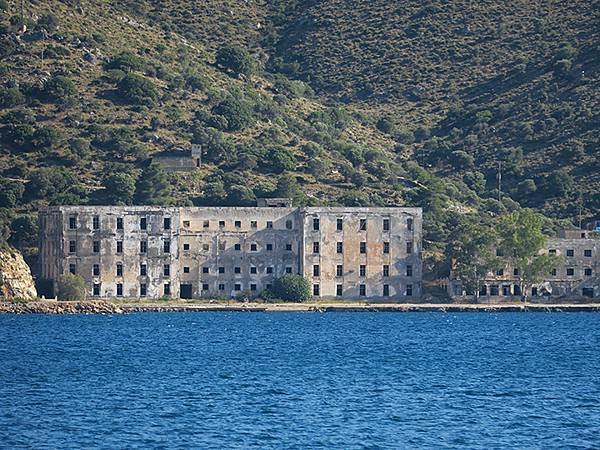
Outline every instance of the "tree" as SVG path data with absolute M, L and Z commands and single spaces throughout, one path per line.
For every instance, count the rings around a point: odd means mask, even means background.
M 300 302 L 305 301 L 311 298 L 310 284 L 308 280 L 302 276 L 297 274 L 286 274 L 274 281 L 273 288 L 273 292 L 276 297 L 285 301 L 296 302 Z
M 227 127 L 224 129 L 231 131 L 238 131 L 254 125 L 255 121 L 250 105 L 246 102 L 233 97 L 229 97 L 212 108 L 212 113 L 218 116 L 223 116 L 226 120 L 222 126 Z
M 276 189 L 274 195 L 277 197 L 287 198 L 291 198 L 294 205 L 298 206 L 302 205 L 306 203 L 306 195 L 299 184 L 296 178 L 291 174 L 287 173 L 282 175 L 278 178 L 277 183 Z
M 14 219 L 10 224 L 11 234 L 9 241 L 10 244 L 19 249 L 37 247 L 38 239 L 38 226 L 36 217 L 27 215 L 29 216 L 21 216 Z
M 449 264 L 455 276 L 460 279 L 467 292 L 473 292 L 477 300 L 479 297 L 480 283 L 487 275 L 491 271 L 498 265 L 498 261 L 495 257 L 494 252 L 494 246 L 496 242 L 496 235 L 494 230 L 490 227 L 481 224 L 468 222 L 464 222 L 459 224 L 451 235 L 452 239 L 448 244 L 446 253 L 449 260 Z
M 249 187 L 241 185 L 233 185 L 228 188 L 227 199 L 227 203 L 232 206 L 252 206 L 256 204 L 256 198 L 254 193 Z
M 23 183 L 9 179 L 4 177 L 0 177 L 0 207 L 12 208 L 18 204 L 22 197 L 24 192 L 24 187 Z
M 497 231 L 499 238 L 498 248 L 502 251 L 512 267 L 519 270 L 518 279 L 523 301 L 526 301 L 532 286 L 542 281 L 552 268 L 557 266 L 560 262 L 560 258 L 554 255 L 546 254 L 541 252 L 545 245 L 546 239 L 542 231 L 544 220 L 542 216 L 528 209 L 522 209 L 506 215 L 501 218 Z
M 136 204 L 143 205 L 167 205 L 170 201 L 170 183 L 167 175 L 161 167 L 155 163 L 150 163 L 142 172 L 136 183 L 135 195 L 134 199 Z
M 287 171 L 294 170 L 296 166 L 296 161 L 295 157 L 292 152 L 284 147 L 280 146 L 275 146 L 270 149 L 268 158 L 266 163 L 271 170 L 276 173 L 281 173 Z
M 111 205 L 131 205 L 132 203 L 136 188 L 136 180 L 130 174 L 119 172 L 111 174 L 104 179 L 103 182 L 104 189 L 103 196 L 105 203 Z
M 86 285 L 85 281 L 81 276 L 69 273 L 61 275 L 57 281 L 57 295 L 60 300 L 75 301 L 81 301 L 86 299 Z
M 119 93 L 128 101 L 133 104 L 149 106 L 153 106 L 157 100 L 159 95 L 158 91 L 153 82 L 149 79 L 141 75 L 133 73 L 128 73 L 117 85 Z
M 0 88 L 0 108 L 9 108 L 14 107 L 25 102 L 25 98 L 21 92 L 17 87 L 11 87 L 9 88 Z
M 219 49 L 216 56 L 216 64 L 221 67 L 232 71 L 237 74 L 243 74 L 247 76 L 252 75 L 256 69 L 256 63 L 250 54 L 246 49 L 236 46 L 227 46 Z
M 42 96 L 45 100 L 58 102 L 61 103 L 66 101 L 74 95 L 75 95 L 76 91 L 75 85 L 72 80 L 65 76 L 61 75 L 55 75 L 44 84 L 42 91 Z

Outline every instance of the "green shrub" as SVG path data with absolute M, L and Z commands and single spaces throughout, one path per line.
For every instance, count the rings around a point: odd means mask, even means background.
M 38 128 L 34 133 L 32 140 L 32 144 L 36 147 L 43 149 L 52 149 L 58 146 L 61 142 L 63 138 L 62 132 L 58 129 L 54 127 L 48 126 Z
M 224 69 L 232 71 L 238 74 L 250 75 L 254 73 L 256 69 L 256 63 L 250 54 L 246 49 L 236 46 L 230 46 L 228 47 L 224 47 L 218 50 L 216 57 L 216 64 Z
M 0 108 L 11 108 L 19 105 L 25 102 L 25 98 L 21 92 L 16 86 L 11 88 L 0 88 Z
M 155 85 L 151 80 L 143 76 L 133 73 L 129 73 L 119 82 L 117 86 L 120 94 L 129 102 L 133 104 L 149 106 L 153 106 L 158 99 L 159 93 Z
M 9 241 L 11 245 L 20 250 L 27 248 L 37 247 L 38 241 L 38 224 L 36 216 L 24 215 L 15 218 L 10 224 L 11 234 Z
M 264 167 L 276 173 L 280 173 L 293 170 L 296 168 L 296 159 L 292 152 L 286 148 L 281 146 L 275 146 L 270 149 L 268 157 L 266 161 L 263 161 Z
M 46 14 L 41 16 L 38 20 L 37 24 L 37 28 L 42 28 L 51 33 L 55 32 L 59 25 L 59 20 L 55 15 L 51 14 Z
M 392 134 L 394 131 L 395 127 L 393 123 L 390 119 L 386 117 L 382 117 L 377 121 L 376 126 L 381 132 L 388 134 Z
M 0 177 L 0 207 L 11 208 L 17 205 L 21 199 L 23 195 L 24 191 L 24 187 L 23 183 L 9 179 L 4 177 Z
M 171 184 L 167 175 L 161 167 L 157 163 L 152 163 L 144 168 L 136 184 L 135 195 L 134 199 L 136 204 L 141 205 L 167 205 L 171 203 Z
M 75 301 L 80 301 L 85 300 L 87 291 L 85 281 L 81 276 L 68 273 L 61 275 L 57 281 L 57 295 L 60 300 Z
M 136 187 L 136 179 L 127 173 L 119 172 L 115 172 L 107 176 L 103 181 L 104 192 L 103 193 L 103 201 L 109 205 L 132 205 Z
M 307 279 L 300 275 L 294 274 L 286 274 L 276 280 L 273 285 L 273 294 L 278 298 L 285 301 L 296 302 L 301 302 L 309 300 L 311 297 L 310 283 Z
M 106 69 L 118 70 L 126 72 L 136 71 L 140 71 L 144 69 L 147 65 L 146 61 L 142 58 L 130 52 L 124 52 L 111 59 L 106 65 Z
M 75 85 L 72 80 L 65 76 L 61 75 L 55 75 L 44 84 L 42 91 L 42 96 L 45 100 L 59 102 L 65 102 L 71 98 L 76 92 Z
M 233 97 L 229 97 L 213 107 L 212 112 L 215 115 L 224 117 L 227 121 L 225 129 L 229 131 L 237 131 L 254 125 L 255 119 L 249 104 L 245 101 Z

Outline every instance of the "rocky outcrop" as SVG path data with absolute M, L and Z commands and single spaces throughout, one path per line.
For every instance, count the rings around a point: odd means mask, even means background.
M 93 314 L 121 314 L 124 312 L 120 307 L 105 301 L 62 301 L 43 300 L 39 301 L 11 301 L 0 302 L 0 314 Z
M 0 298 L 10 299 L 17 298 L 29 300 L 37 298 L 37 293 L 30 269 L 20 253 L 17 250 L 10 248 L 0 249 Z

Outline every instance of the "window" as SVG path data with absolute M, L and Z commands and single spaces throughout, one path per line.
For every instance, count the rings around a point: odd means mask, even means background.
M 313 276 L 315 277 L 319 277 L 320 275 L 320 266 L 318 265 L 313 265 Z
M 123 265 L 120 263 L 119 262 L 116 266 L 116 276 L 121 277 L 123 276 Z
M 556 276 L 557 274 L 557 270 L 558 269 L 555 268 L 551 269 L 550 274 L 552 276 Z
M 383 277 L 389 277 L 389 265 L 383 265 Z
M 119 230 L 123 230 L 124 228 L 123 222 L 123 218 L 120 217 L 116 219 L 116 229 Z
M 240 251 L 241 249 L 241 244 L 238 243 L 234 245 L 234 250 L 236 251 Z
M 168 296 L 171 294 L 171 284 L 169 283 L 164 283 L 163 288 L 163 295 Z
M 222 266 L 218 268 L 218 273 L 220 274 L 224 274 L 225 272 L 225 267 Z
M 116 244 L 116 253 L 123 253 L 123 241 L 117 241 Z
M 338 254 L 342 254 L 343 252 L 343 242 L 337 242 L 337 246 L 336 250 Z
M 504 275 L 504 271 L 503 269 L 500 269 L 496 270 L 496 275 L 498 276 L 502 276 Z
M 320 250 L 320 246 L 319 242 L 313 242 L 313 253 L 314 253 L 318 254 Z
M 140 276 L 146 276 L 147 274 L 147 265 L 145 264 L 141 264 L 140 267 Z
M 226 241 L 219 241 L 218 246 L 219 250 L 225 250 L 226 246 Z
M 268 274 L 272 274 L 273 272 L 273 267 L 271 266 L 267 267 L 266 268 L 266 273 Z
M 257 289 L 257 285 L 255 284 L 250 284 L 250 290 L 252 291 L 256 291 Z
M 93 276 L 99 276 L 100 274 L 100 268 L 99 264 L 93 264 Z
M 583 287 L 582 290 L 582 296 L 592 298 L 594 297 L 594 288 L 592 287 Z
M 210 248 L 209 244 L 206 244 L 206 243 L 202 245 L 202 250 L 204 251 L 208 251 Z
M 69 242 L 69 253 L 75 253 L 76 251 L 76 241 L 72 240 L 70 241 Z
M 241 272 L 241 267 L 234 267 L 234 273 L 236 274 L 240 274 Z
M 267 221 L 266 224 L 266 228 L 268 229 L 272 229 L 273 227 L 273 222 L 271 221 Z
M 567 268 L 566 271 L 567 276 L 573 276 L 574 274 L 574 268 Z
M 384 242 L 383 245 L 383 253 L 385 254 L 389 254 L 390 252 L 390 246 L 389 242 Z
M 123 296 L 123 284 L 119 283 L 116 286 L 116 295 L 119 296 Z
M 360 284 L 359 287 L 359 295 L 362 296 L 366 296 L 366 285 L 364 284 Z
M 202 273 L 205 274 L 209 274 L 209 267 L 202 267 Z
M 584 275 L 587 276 L 592 276 L 592 269 L 590 268 L 585 268 L 584 271 Z
M 366 254 L 366 242 L 360 242 L 359 246 L 361 255 L 362 254 Z
M 223 291 L 225 290 L 225 284 L 221 283 L 218 286 L 218 290 Z
M 147 241 L 140 241 L 140 253 L 147 253 Z
M 336 276 L 338 277 L 342 277 L 343 275 L 343 265 L 337 265 L 336 268 Z
M 251 221 L 250 224 L 251 228 L 256 229 L 257 227 L 257 221 Z
M 236 291 L 240 291 L 241 289 L 241 284 L 237 283 L 235 284 L 234 285 L 234 290 Z
M 254 252 L 255 251 L 257 251 L 257 244 L 254 244 L 254 243 L 250 245 L 250 250 Z
M 189 228 L 190 226 L 190 221 L 188 220 L 184 220 L 183 223 L 183 227 L 185 228 Z
M 188 243 L 184 243 L 183 246 L 183 250 L 185 251 L 189 251 L 190 249 L 190 244 Z
M 100 292 L 101 286 L 99 283 L 94 283 L 93 286 L 93 296 L 100 296 Z
M 69 263 L 69 273 L 74 274 L 76 274 L 76 264 L 71 263 L 70 265 Z
M 504 252 L 501 249 L 497 248 L 496 251 L 496 256 L 500 257 L 504 256 Z
M 285 273 L 288 274 L 292 274 L 292 268 L 291 266 L 287 266 L 285 269 Z
M 234 222 L 234 226 L 237 228 L 241 228 L 241 221 L 237 220 Z
M 383 295 L 384 297 L 388 297 L 389 295 L 389 286 L 388 284 L 384 284 L 383 287 Z
M 313 295 L 315 296 L 319 296 L 320 294 L 320 285 L 318 284 L 314 284 L 313 287 Z
M 343 285 L 341 284 L 337 284 L 336 287 L 336 296 L 342 296 L 343 294 Z
M 95 253 L 99 253 L 100 251 L 100 242 L 98 241 L 93 241 L 93 252 Z
M 292 244 L 288 243 L 287 245 L 286 243 L 286 251 L 292 251 Z
M 257 268 L 255 266 L 251 266 L 253 267 L 250 267 L 250 273 L 252 274 L 256 274 L 257 272 Z
M 366 231 L 367 227 L 367 220 L 365 219 L 360 219 L 359 224 L 359 231 Z
M 143 218 L 140 218 L 140 229 L 142 230 L 146 230 L 147 228 L 147 220 L 144 216 Z
M 220 228 L 224 228 L 225 226 L 225 221 L 219 221 L 219 226 Z
M 409 254 L 413 253 L 413 243 L 412 241 L 408 241 L 406 244 L 406 253 Z
M 168 230 L 172 229 L 171 228 L 171 218 L 163 218 L 163 229 Z
M 407 218 L 407 229 L 408 231 L 412 231 L 413 229 L 413 218 Z
M 413 288 L 412 284 L 407 284 L 406 289 L 406 296 L 410 296 L 409 297 L 413 295 Z
M 406 276 L 408 277 L 412 277 L 413 275 L 413 266 L 411 265 L 407 265 L 406 268 Z
M 140 295 L 141 297 L 145 297 L 147 294 L 147 287 L 145 283 L 141 283 L 140 286 Z
M 592 257 L 592 250 L 590 249 L 585 249 L 584 252 L 584 257 Z
M 548 252 L 551 255 L 556 255 L 557 251 L 556 249 L 549 249 Z
M 69 229 L 76 229 L 77 223 L 76 217 L 69 217 Z
M 272 251 L 273 249 L 273 244 L 269 243 L 270 244 L 266 244 L 266 250 L 268 251 Z
M 569 257 L 573 257 L 574 255 L 574 250 L 572 249 L 567 249 L 566 252 L 566 256 Z
M 165 240 L 163 243 L 163 249 L 164 253 L 170 253 L 170 240 Z
M 320 229 L 320 220 L 318 218 L 314 218 L 313 221 L 313 230 L 317 231 L 318 230 Z
M 365 277 L 366 275 L 366 265 L 360 265 L 359 268 L 359 276 L 361 277 Z
M 185 273 L 189 274 L 190 272 L 190 267 L 188 266 L 184 266 L 183 269 L 183 273 Z
M 518 268 L 514 268 L 516 269 L 513 269 L 513 275 L 515 276 L 519 276 L 519 272 L 520 273 Z
M 210 221 L 208 220 L 203 220 L 203 228 L 209 228 L 210 226 Z M 188 228 L 190 223 L 188 220 L 187 222 L 187 226 Z M 185 220 L 184 222 L 184 227 L 185 225 Z
M 343 229 L 343 219 L 341 218 L 337 218 L 336 225 L 337 232 L 338 231 L 342 231 Z
M 390 220 L 388 219 L 383 219 L 383 231 L 389 231 L 390 229 Z
M 203 283 L 202 286 L 202 290 L 204 291 L 208 291 L 209 289 L 209 284 L 207 283 Z
M 290 230 L 294 227 L 293 226 L 292 220 L 286 220 L 286 229 Z
M 168 264 L 164 264 L 163 267 L 163 276 L 167 277 L 170 276 L 170 265 Z
M 98 216 L 94 216 L 92 220 L 92 226 L 94 230 L 99 230 L 100 228 L 100 220 Z

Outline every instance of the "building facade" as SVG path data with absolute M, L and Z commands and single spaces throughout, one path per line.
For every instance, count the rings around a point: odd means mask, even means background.
M 558 236 L 547 240 L 544 252 L 559 256 L 562 262 L 548 273 L 543 282 L 531 288 L 527 295 L 534 299 L 543 297 L 557 299 L 595 299 L 600 298 L 600 233 L 592 230 L 562 230 Z M 519 269 L 507 265 L 490 274 L 481 282 L 480 297 L 482 301 L 503 299 L 515 299 L 523 297 L 519 283 Z M 460 297 L 466 294 L 459 280 L 451 280 L 448 286 L 448 292 L 451 297 Z
M 72 206 L 50 207 L 40 211 L 40 273 L 42 278 L 53 282 L 54 288 L 60 275 L 68 272 L 81 275 L 89 287 L 89 296 L 107 298 L 231 298 L 242 294 L 253 297 L 272 287 L 273 281 L 287 273 L 304 275 L 310 282 L 313 296 L 318 298 L 363 299 L 379 301 L 399 301 L 419 298 L 421 294 L 421 244 L 422 210 L 418 208 L 294 208 L 279 200 L 276 207 L 200 207 L 104 206 Z

